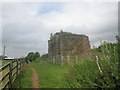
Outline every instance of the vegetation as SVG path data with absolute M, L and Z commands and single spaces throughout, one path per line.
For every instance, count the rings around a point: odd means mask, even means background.
M 101 45 L 97 50 L 101 52 L 102 55 L 95 55 L 91 58 L 84 60 L 84 59 L 74 64 L 70 71 L 67 75 L 66 77 L 67 79 L 67 83 L 68 81 L 67 87 L 74 88 L 113 88 L 118 87 L 116 88 L 120 87 L 120 81 L 119 77 L 120 73 L 118 70 L 118 59 L 119 61 L 118 54 L 118 44 L 114 44 L 110 43 L 109 45 L 109 43 L 107 44 Z
M 40 88 L 58 88 L 65 87 L 65 82 L 66 78 L 65 80 L 65 75 L 68 71 L 68 68 L 65 66 L 61 67 L 60 65 L 52 64 L 54 63 L 40 61 L 39 63 L 32 63 L 31 66 L 34 67 L 35 70 L 37 71 L 39 80 L 39 84 Z
M 18 88 L 31 88 L 32 86 L 31 82 L 32 84 L 31 76 L 32 78 L 32 72 L 30 68 L 31 67 L 33 67 L 36 71 L 38 75 L 39 81 L 38 80 L 40 88 L 56 88 L 67 87 L 65 86 L 66 82 L 65 82 L 66 80 L 65 75 L 68 71 L 68 67 L 66 66 L 62 66 L 54 64 L 49 62 L 47 62 L 43 61 L 47 58 L 48 58 L 48 54 L 45 54 L 43 55 L 32 62 L 26 65 L 23 70 L 20 74 L 15 82 L 14 81 L 13 87 Z
M 35 59 L 34 62 L 36 63 L 40 63 L 42 61 L 47 61 L 48 59 L 48 54 L 43 54 L 42 56 Z
M 33 68 L 37 71 L 38 75 L 39 81 L 38 80 L 40 88 L 58 88 L 65 87 L 66 82 L 64 81 L 66 80 L 65 75 L 67 73 L 68 69 L 66 66 L 61 67 L 61 66 L 53 64 L 54 63 L 40 61 L 39 63 L 33 62 L 27 65 L 19 75 L 17 79 L 13 84 L 13 87 L 16 88 L 32 88 L 32 79 L 31 81 L 32 74 L 32 70 L 31 72 L 30 67 L 35 67 Z
M 28 60 L 32 62 L 33 61 L 37 58 L 41 56 L 40 55 L 39 52 L 35 52 L 34 54 L 34 52 L 30 52 L 30 54 L 29 52 L 26 58 Z
M 31 79 L 32 75 L 32 71 L 30 69 L 29 65 L 26 65 L 20 73 L 17 78 L 14 82 L 13 85 L 14 88 L 32 88 L 32 83 Z
M 41 57 L 42 61 L 43 60 L 48 58 L 48 54 L 43 54 Z
M 88 59 L 87 57 L 83 58 L 80 60 L 79 61 L 73 60 L 74 62 L 67 64 L 62 65 L 64 66 L 54 64 L 50 62 L 45 62 L 44 59 L 45 61 L 48 57 L 48 54 L 45 54 L 40 57 L 34 58 L 33 59 L 34 55 L 33 53 L 29 53 L 27 59 L 31 59 L 32 63 L 28 64 L 28 66 L 23 71 L 20 75 L 18 79 L 16 84 L 20 87 L 24 88 L 25 87 L 32 87 L 31 84 L 31 71 L 29 68 L 29 66 L 34 68 L 37 71 L 39 80 L 39 84 L 40 88 L 119 88 L 120 86 L 120 77 L 119 79 L 120 73 L 118 69 L 119 56 L 118 55 L 119 50 L 118 46 L 119 47 L 118 43 L 105 43 L 107 44 L 103 44 L 97 48 L 93 50 L 92 49 L 92 54 Z
M 11 60 L 0 60 L 0 67 L 1 67 L 11 62 Z

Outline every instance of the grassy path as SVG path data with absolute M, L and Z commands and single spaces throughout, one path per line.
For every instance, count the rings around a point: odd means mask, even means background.
M 32 73 L 32 79 L 31 77 L 32 81 L 32 87 L 35 88 L 39 88 L 38 79 L 38 75 L 36 71 L 33 67 L 31 67 Z
M 31 63 L 31 66 L 34 67 L 34 68 L 38 74 L 39 81 L 38 79 L 40 87 L 41 88 L 65 88 L 65 82 L 66 84 L 65 79 L 66 79 L 65 76 L 68 71 L 68 68 L 65 66 L 58 65 L 48 62 L 41 62 L 37 63 Z
M 64 66 L 56 65 L 52 63 L 48 62 L 36 62 L 38 63 L 33 62 L 28 64 L 27 64 L 20 75 L 19 74 L 19 78 L 16 80 L 15 84 L 17 84 L 13 86 L 16 88 L 67 88 L 65 87 L 66 81 L 66 80 L 65 76 L 68 71 L 68 67 Z

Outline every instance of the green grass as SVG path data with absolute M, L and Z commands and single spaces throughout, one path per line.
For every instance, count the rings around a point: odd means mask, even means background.
M 30 69 L 28 65 L 26 65 L 20 73 L 17 78 L 14 82 L 13 84 L 13 88 L 32 88 L 32 83 L 31 79 L 32 75 L 32 71 Z
M 67 81 L 68 82 L 66 87 L 71 88 L 94 88 L 94 83 L 91 81 L 94 80 L 95 77 L 99 75 L 99 71 L 95 62 L 89 59 L 86 59 L 79 61 L 73 64 L 73 68 L 72 66 L 68 74 L 66 75 Z
M 32 63 L 31 66 L 35 68 L 38 74 L 39 82 L 40 89 L 41 88 L 64 88 L 65 86 L 65 75 L 68 71 L 68 67 L 64 66 L 56 65 L 52 63 L 48 62 L 42 62 L 42 61 L 38 63 Z
M 40 63 L 33 62 L 28 64 L 19 75 L 17 79 L 17 81 L 16 79 L 13 85 L 14 88 L 31 88 L 32 86 L 31 78 L 32 76 L 32 70 L 31 72 L 30 67 L 33 67 L 36 71 L 38 75 L 38 79 L 39 79 L 38 81 L 40 89 L 41 88 L 65 88 L 66 81 L 66 77 L 65 76 L 68 71 L 68 67 L 66 66 L 62 66 L 51 63 L 50 62 L 38 61 Z M 37 60 L 39 60 L 38 58 Z
M 0 60 L 0 68 L 5 65 L 12 61 L 13 60 Z

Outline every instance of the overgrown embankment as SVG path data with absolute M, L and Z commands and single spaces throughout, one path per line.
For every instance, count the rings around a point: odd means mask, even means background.
M 119 56 L 118 50 L 119 52 L 119 45 L 117 44 L 107 43 L 109 44 L 105 43 L 107 44 L 102 45 L 98 48 L 97 48 L 94 50 L 95 52 L 93 56 L 90 57 L 92 58 L 84 59 L 73 64 L 73 66 L 67 75 L 67 83 L 68 81 L 67 87 L 72 88 L 120 88 L 120 80 L 119 76 L 120 74 L 118 66 L 119 66 L 119 58 L 118 54 Z M 96 54 L 97 53 L 99 54 Z

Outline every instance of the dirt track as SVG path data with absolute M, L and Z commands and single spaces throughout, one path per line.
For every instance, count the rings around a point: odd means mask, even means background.
M 38 75 L 35 69 L 31 67 L 32 73 L 32 88 L 39 88 L 38 79 Z

